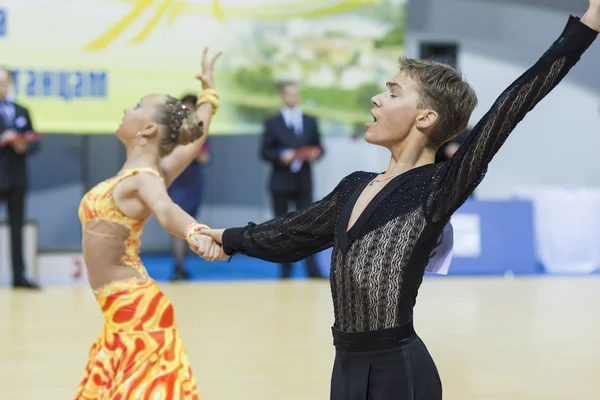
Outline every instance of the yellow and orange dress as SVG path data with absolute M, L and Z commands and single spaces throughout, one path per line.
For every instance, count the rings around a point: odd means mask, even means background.
M 130 229 L 126 244 L 126 254 L 122 262 L 139 271 L 141 278 L 128 279 L 112 282 L 95 291 L 95 295 L 104 316 L 104 327 L 91 349 L 86 367 L 75 399 L 82 400 L 168 399 L 187 400 L 199 399 L 196 383 L 176 325 L 173 307 L 169 300 L 159 289 L 156 282 L 150 278 L 139 257 L 140 237 L 145 221 L 138 221 L 124 215 L 115 204 L 112 194 L 117 183 L 126 178 L 140 172 L 146 172 L 161 176 L 153 169 L 136 169 L 127 171 L 120 176 L 111 178 L 99 184 L 87 193 L 80 203 L 79 214 L 83 230 L 90 221 L 99 220 L 122 225 Z

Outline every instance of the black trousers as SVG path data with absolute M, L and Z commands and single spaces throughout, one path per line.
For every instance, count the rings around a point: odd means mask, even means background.
M 403 326 L 379 331 L 348 333 L 332 329 L 336 353 L 331 382 L 330 400 L 442 400 L 442 384 L 435 363 L 424 344 L 414 331 L 411 323 Z
M 312 203 L 312 197 L 311 193 L 301 192 L 297 193 L 272 193 L 272 204 L 274 213 L 276 217 L 283 216 L 289 212 L 289 207 L 290 203 L 294 203 L 297 211 L 309 207 Z M 321 277 L 322 275 L 316 261 L 315 256 L 310 256 L 305 259 L 307 271 L 309 277 Z M 292 264 L 286 263 L 281 265 L 281 278 L 290 278 Z
M 13 283 L 17 283 L 21 281 L 25 278 L 24 274 L 25 270 L 23 258 L 23 241 L 22 237 L 23 233 L 25 206 L 25 188 L 11 188 L 11 189 L 0 191 L 0 206 L 4 202 L 7 206 L 8 221 L 10 226 L 11 249 L 11 253 L 13 276 Z

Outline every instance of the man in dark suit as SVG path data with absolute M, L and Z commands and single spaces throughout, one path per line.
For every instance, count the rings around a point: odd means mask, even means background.
M 306 208 L 313 203 L 313 189 L 311 164 L 322 156 L 323 152 L 317 121 L 315 118 L 302 113 L 300 106 L 300 92 L 297 84 L 288 81 L 280 86 L 280 95 L 283 104 L 279 112 L 265 121 L 265 127 L 261 147 L 261 157 L 272 165 L 270 184 L 273 209 L 276 216 L 281 216 L 288 213 L 290 203 L 294 203 L 297 210 Z M 305 259 L 309 277 L 321 278 L 322 276 L 314 256 Z M 291 264 L 282 264 L 281 269 L 281 278 L 289 278 L 291 274 Z
M 11 236 L 11 255 L 13 271 L 13 287 L 36 289 L 40 287 L 27 279 L 25 275 L 25 267 L 23 257 L 23 246 L 22 237 L 24 221 L 27 178 L 26 157 L 37 149 L 37 145 L 18 139 L 28 132 L 34 132 L 28 110 L 8 99 L 8 92 L 12 81 L 10 69 L 0 67 L 0 206 L 3 202 L 7 205 Z
M 471 129 L 466 129 L 460 134 L 454 138 L 447 142 L 442 145 L 437 151 L 435 155 L 435 163 L 445 162 L 451 159 L 459 148 L 466 140 L 471 133 Z M 469 198 L 475 198 L 475 190 L 469 196 Z
M 471 130 L 467 129 L 460 134 L 454 138 L 447 142 L 442 145 L 437 151 L 435 155 L 435 163 L 443 162 L 451 159 L 458 149 L 465 141 L 470 134 Z

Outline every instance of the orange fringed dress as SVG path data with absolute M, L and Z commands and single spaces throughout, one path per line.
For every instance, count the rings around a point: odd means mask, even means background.
M 113 189 L 118 182 L 136 173 L 143 171 L 159 175 L 156 171 L 149 169 L 127 170 L 123 175 L 109 179 L 97 185 L 81 200 L 79 215 L 83 228 L 90 221 L 99 219 L 127 226 L 130 232 L 127 241 L 124 262 L 139 271 L 143 278 L 122 280 L 110 283 L 96 291 L 95 295 L 104 316 L 104 327 L 91 349 L 86 367 L 75 400 L 91 399 L 122 400 L 128 399 L 176 400 L 192 400 L 199 399 L 196 383 L 175 322 L 174 310 L 169 300 L 159 289 L 156 282 L 149 277 L 139 257 L 140 238 L 144 223 L 125 216 L 116 205 L 112 196 Z

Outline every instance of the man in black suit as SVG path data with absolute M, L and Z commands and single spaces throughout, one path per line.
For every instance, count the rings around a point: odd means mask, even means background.
M 435 155 L 435 163 L 444 162 L 450 160 L 459 148 L 466 140 L 471 133 L 471 129 L 466 129 L 456 137 L 445 143 L 438 149 Z M 469 198 L 475 198 L 475 190 L 469 196 Z
M 466 129 L 456 137 L 445 143 L 438 149 L 435 155 L 435 163 L 443 162 L 451 159 L 458 149 L 465 141 L 470 134 L 471 130 L 470 129 Z
M 279 112 L 265 121 L 265 126 L 261 148 L 261 157 L 272 165 L 270 184 L 273 209 L 276 216 L 281 216 L 288 213 L 290 201 L 295 203 L 296 209 L 302 209 L 311 205 L 313 201 L 311 164 L 322 156 L 323 152 L 317 121 L 315 118 L 302 113 L 300 106 L 300 92 L 297 83 L 287 82 L 280 86 L 280 95 L 283 104 Z M 305 259 L 309 277 L 318 278 L 323 277 L 314 256 Z M 291 264 L 282 264 L 281 269 L 281 278 L 289 278 L 291 274 Z
M 26 157 L 37 149 L 37 145 L 18 139 L 28 132 L 34 132 L 29 113 L 27 109 L 11 101 L 7 98 L 12 79 L 11 70 L 0 67 L 0 202 L 7 205 L 11 236 L 11 255 L 13 271 L 13 287 L 36 289 L 40 287 L 25 277 L 25 269 L 23 257 L 23 246 L 22 239 L 25 209 L 25 200 L 27 184 L 27 178 Z

